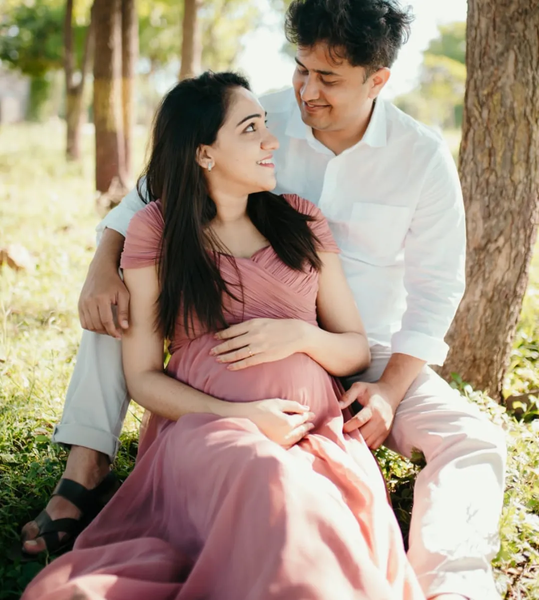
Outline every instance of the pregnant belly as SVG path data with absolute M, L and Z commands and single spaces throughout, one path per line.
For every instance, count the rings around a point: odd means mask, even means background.
M 320 365 L 304 354 L 295 354 L 283 360 L 254 366 L 238 371 L 231 371 L 208 353 L 215 345 L 215 340 L 210 336 L 204 336 L 191 342 L 172 356 L 167 368 L 168 374 L 189 385 L 214 397 L 229 401 L 245 402 L 273 398 L 279 398 L 293 400 L 308 406 L 319 416 L 338 411 L 336 385 L 333 379 Z

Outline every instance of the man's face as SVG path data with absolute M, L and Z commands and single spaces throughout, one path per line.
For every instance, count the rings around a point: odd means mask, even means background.
M 293 85 L 303 122 L 317 131 L 340 131 L 355 127 L 371 106 L 373 85 L 370 77 L 365 82 L 365 69 L 359 66 L 354 67 L 345 59 L 338 59 L 336 63 L 330 55 L 326 44 L 320 43 L 312 47 L 298 47 L 296 55 L 296 68 L 293 78 Z

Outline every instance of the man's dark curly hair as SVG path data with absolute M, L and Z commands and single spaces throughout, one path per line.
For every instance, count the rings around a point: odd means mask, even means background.
M 367 77 L 380 68 L 392 66 L 400 48 L 408 39 L 413 18 L 409 8 L 402 8 L 396 0 L 293 0 L 287 12 L 285 26 L 286 36 L 289 42 L 305 47 L 311 47 L 320 42 L 327 44 L 331 58 L 336 62 L 345 58 L 351 65 L 365 67 Z

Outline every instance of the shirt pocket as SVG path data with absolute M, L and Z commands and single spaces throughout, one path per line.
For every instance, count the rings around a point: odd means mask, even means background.
M 405 238 L 409 228 L 411 219 L 411 209 L 405 206 L 396 206 L 373 203 L 360 202 L 353 205 L 347 239 L 350 252 L 366 262 L 383 265 L 393 263 L 404 248 Z

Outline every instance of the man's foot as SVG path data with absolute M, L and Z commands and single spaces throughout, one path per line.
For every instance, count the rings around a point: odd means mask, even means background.
M 101 453 L 83 447 L 72 446 L 62 479 L 70 479 L 91 490 L 101 483 L 110 471 L 110 467 L 108 457 Z M 46 511 L 52 520 L 68 518 L 77 519 L 81 518 L 81 511 L 67 499 L 60 496 L 53 496 L 47 505 Z M 36 555 L 46 550 L 46 544 L 43 537 L 36 537 L 39 533 L 39 526 L 35 521 L 31 521 L 22 528 L 23 551 L 29 554 Z M 60 533 L 60 539 L 66 534 Z

